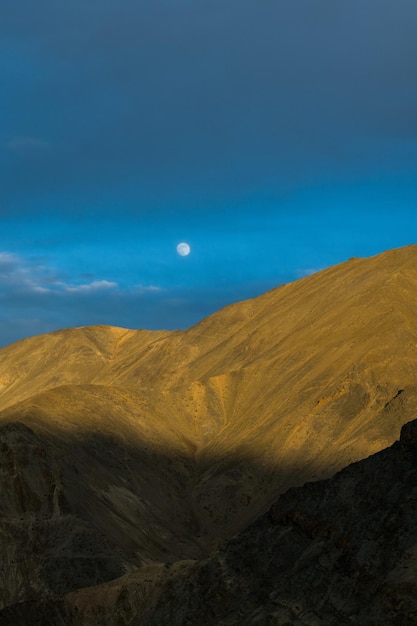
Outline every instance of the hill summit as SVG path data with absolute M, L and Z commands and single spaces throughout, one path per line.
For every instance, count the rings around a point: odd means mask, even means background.
M 151 580 L 155 603 L 165 563 L 194 577 L 200 566 L 179 566 L 189 561 L 202 563 L 234 536 L 246 536 L 281 494 L 308 481 L 328 479 L 343 468 L 394 444 L 403 425 L 417 415 L 417 246 L 410 246 L 365 259 L 354 259 L 270 291 L 257 298 L 228 306 L 186 331 L 157 332 L 106 327 L 81 327 L 29 338 L 0 350 L 1 541 L 0 598 L 4 619 L 31 603 L 43 603 L 55 618 L 38 623 L 71 623 L 64 599 L 76 589 L 89 588 L 115 580 L 129 580 L 146 595 Z M 130 621 L 113 621 L 102 615 L 100 623 L 134 623 L 145 603 L 136 599 Z M 94 604 L 95 591 L 91 591 L 87 601 Z M 98 603 L 104 600 L 97 586 Z

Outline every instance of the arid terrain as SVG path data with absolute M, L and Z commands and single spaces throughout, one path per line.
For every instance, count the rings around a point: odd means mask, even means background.
M 186 331 L 151 331 L 104 327 L 73 328 L 27 339 L 0 350 L 0 625 L 184 625 L 293 624 L 309 626 L 349 624 L 404 625 L 417 623 L 417 424 L 417 314 L 417 246 L 410 246 L 365 259 L 355 258 L 249 300 L 228 306 Z

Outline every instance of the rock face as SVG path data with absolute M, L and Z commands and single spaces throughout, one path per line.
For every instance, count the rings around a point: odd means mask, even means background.
M 95 581 L 109 580 L 126 572 L 122 556 L 116 545 L 86 519 L 78 514 L 78 506 L 68 501 L 65 489 L 64 468 L 51 448 L 32 431 L 20 422 L 0 426 L 0 490 L 2 495 L 0 503 L 0 538 L 2 549 L 2 562 L 0 584 L 3 605 L 16 603 L 23 599 L 34 598 L 50 593 L 61 594 L 75 587 L 84 587 Z
M 417 619 L 417 565 L 416 554 L 417 452 L 407 439 L 367 459 L 350 466 L 331 479 L 293 488 L 280 497 L 269 512 L 224 546 L 208 560 L 188 567 L 187 575 L 175 575 L 167 582 L 156 605 L 133 623 L 140 624 L 270 624 L 330 625 L 347 624 L 414 624 Z M 417 422 L 413 422 L 405 430 L 417 429 Z
M 413 471 L 417 427 L 411 421 L 417 414 L 417 247 L 412 246 L 367 259 L 356 259 L 272 291 L 256 299 L 227 307 L 187 331 L 168 333 L 98 327 L 71 329 L 29 339 L 0 350 L 0 624 L 107 624 L 382 623 L 376 599 L 393 618 L 414 619 L 411 595 L 398 589 L 400 561 L 414 568 L 406 543 L 412 541 Z M 366 622 L 365 607 L 370 595 L 375 598 L 375 621 Z M 392 596 L 403 607 L 388 609 L 382 600 Z M 401 442 L 361 463 L 353 463 L 394 444 L 401 432 Z M 384 570 L 387 592 L 380 590 Z M 328 482 L 321 481 L 350 466 Z
M 98 624 L 108 625 L 126 624 L 146 626 L 168 624 L 175 626 L 191 625 L 290 624 L 308 626 L 349 624 L 362 625 L 411 625 L 417 621 L 417 537 L 416 514 L 417 492 L 417 451 L 406 436 L 391 447 L 345 469 L 332 478 L 291 489 L 281 496 L 264 515 L 234 538 L 225 543 L 210 558 L 199 561 L 182 561 L 169 566 L 159 565 L 149 566 L 107 584 L 70 593 L 53 600 L 19 604 L 0 612 L 1 623 L 10 626 L 18 623 L 88 625 Z M 416 421 L 406 425 L 404 433 L 417 428 Z
M 41 431 L 39 435 L 22 423 L 17 421 L 0 425 L 0 489 L 2 496 L 0 503 L 0 539 L 2 548 L 0 560 L 0 607 L 25 600 L 64 593 L 69 590 L 92 585 L 116 578 L 152 560 L 173 561 L 188 555 L 197 557 L 205 553 L 196 538 L 196 524 L 192 510 L 184 502 L 190 479 L 189 461 L 178 454 L 155 455 L 154 449 L 130 445 L 111 438 L 104 432 L 86 437 L 56 436 Z

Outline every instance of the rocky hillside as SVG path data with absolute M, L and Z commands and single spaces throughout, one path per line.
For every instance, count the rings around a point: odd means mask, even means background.
M 264 515 L 208 558 L 200 561 L 183 561 L 170 565 L 157 564 L 139 569 L 135 572 L 106 584 L 73 592 L 57 598 L 19 604 L 0 612 L 1 623 L 8 626 L 19 624 L 89 625 L 100 624 L 111 626 L 126 624 L 138 626 L 177 625 L 229 626 L 264 624 L 289 624 L 297 626 L 382 625 L 408 626 L 417 622 L 417 528 L 416 523 L 417 483 L 417 420 L 403 426 L 400 442 L 362 461 L 351 465 L 332 478 L 291 489 L 281 496 Z
M 199 572 L 207 572 L 207 593 L 213 573 L 209 568 L 236 546 L 249 554 L 251 547 L 241 543 L 275 514 L 274 528 L 283 527 L 298 551 L 293 534 L 301 531 L 297 521 L 306 517 L 340 528 L 330 503 L 338 500 L 329 496 L 328 512 L 319 515 L 306 495 L 324 483 L 319 482 L 295 492 L 287 490 L 313 480 L 328 478 L 339 470 L 396 442 L 402 426 L 417 415 L 417 246 L 390 251 L 369 259 L 354 259 L 253 299 L 227 307 L 188 330 L 172 333 L 89 327 L 61 331 L 19 342 L 0 350 L 0 608 L 46 602 L 45 610 L 74 611 L 67 595 L 76 589 L 76 603 L 112 602 L 127 610 L 125 623 L 133 623 L 131 597 L 147 608 L 150 623 L 171 608 L 168 590 L 161 595 L 160 589 L 197 584 L 194 602 L 208 602 Z M 299 519 L 289 508 L 285 517 L 273 513 L 259 518 L 286 491 L 310 503 Z M 247 602 L 246 617 L 256 623 L 256 607 L 261 605 L 254 590 L 241 603 Z

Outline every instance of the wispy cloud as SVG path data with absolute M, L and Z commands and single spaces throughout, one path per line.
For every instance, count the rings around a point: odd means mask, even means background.
M 247 294 L 240 292 L 238 288 L 232 293 L 229 286 L 207 290 L 203 284 L 200 289 L 181 287 L 161 287 L 152 283 L 147 285 L 141 283 L 128 287 L 111 280 L 89 273 L 65 275 L 44 258 L 28 258 L 4 250 L 0 255 L 0 347 L 23 338 L 64 328 L 99 324 L 146 329 L 177 329 L 191 326 L 210 313 L 221 308 L 233 300 L 243 299 Z M 257 293 L 271 286 L 266 284 L 255 288 Z
M 26 258 L 8 251 L 0 251 L 0 347 L 22 338 L 67 327 L 101 324 L 130 327 L 164 327 L 159 309 L 161 292 L 165 298 L 165 291 L 154 285 L 137 285 L 133 287 L 124 287 L 117 282 L 91 274 L 85 274 L 70 276 L 64 275 L 43 258 Z
M 160 287 L 154 285 L 150 285 L 146 286 L 146 285 L 137 284 L 132 289 L 133 293 L 139 294 L 139 295 L 147 293 L 155 293 L 163 291 L 164 290 Z
M 38 294 L 65 293 L 72 293 L 85 294 L 115 289 L 119 287 L 117 282 L 109 281 L 104 279 L 98 280 L 97 279 L 87 283 L 74 281 L 70 282 L 65 281 L 60 278 L 58 272 L 53 268 L 37 262 L 27 260 L 19 256 L 9 252 L 0 252 L 0 286 L 3 291 Z
M 139 296 L 149 294 L 156 294 L 166 290 L 154 284 L 149 285 L 137 284 L 132 287 L 122 289 L 118 282 L 100 278 L 93 275 L 87 275 L 92 280 L 86 281 L 86 274 L 79 277 L 75 276 L 72 280 L 64 279 L 54 267 L 39 261 L 26 259 L 11 252 L 3 251 L 0 255 L 0 289 L 4 292 L 43 294 L 55 294 L 60 293 L 85 295 L 118 290 L 128 294 Z
M 42 266 L 38 265 L 31 267 L 20 257 L 12 253 L 6 252 L 0 252 L 0 286 L 2 290 L 25 291 L 43 291 L 41 276 L 43 272 Z
M 85 293 L 103 290 L 113 289 L 119 286 L 117 282 L 115 282 L 104 280 L 97 280 L 90 283 L 86 283 L 77 285 L 72 285 L 60 282 L 61 283 L 57 283 L 57 287 L 62 287 L 63 290 L 69 293 L 73 292 L 78 293 Z
M 17 255 L 11 254 L 13 253 L 4 252 L 0 252 L 0 271 L 2 271 L 2 268 L 15 263 L 18 259 Z

